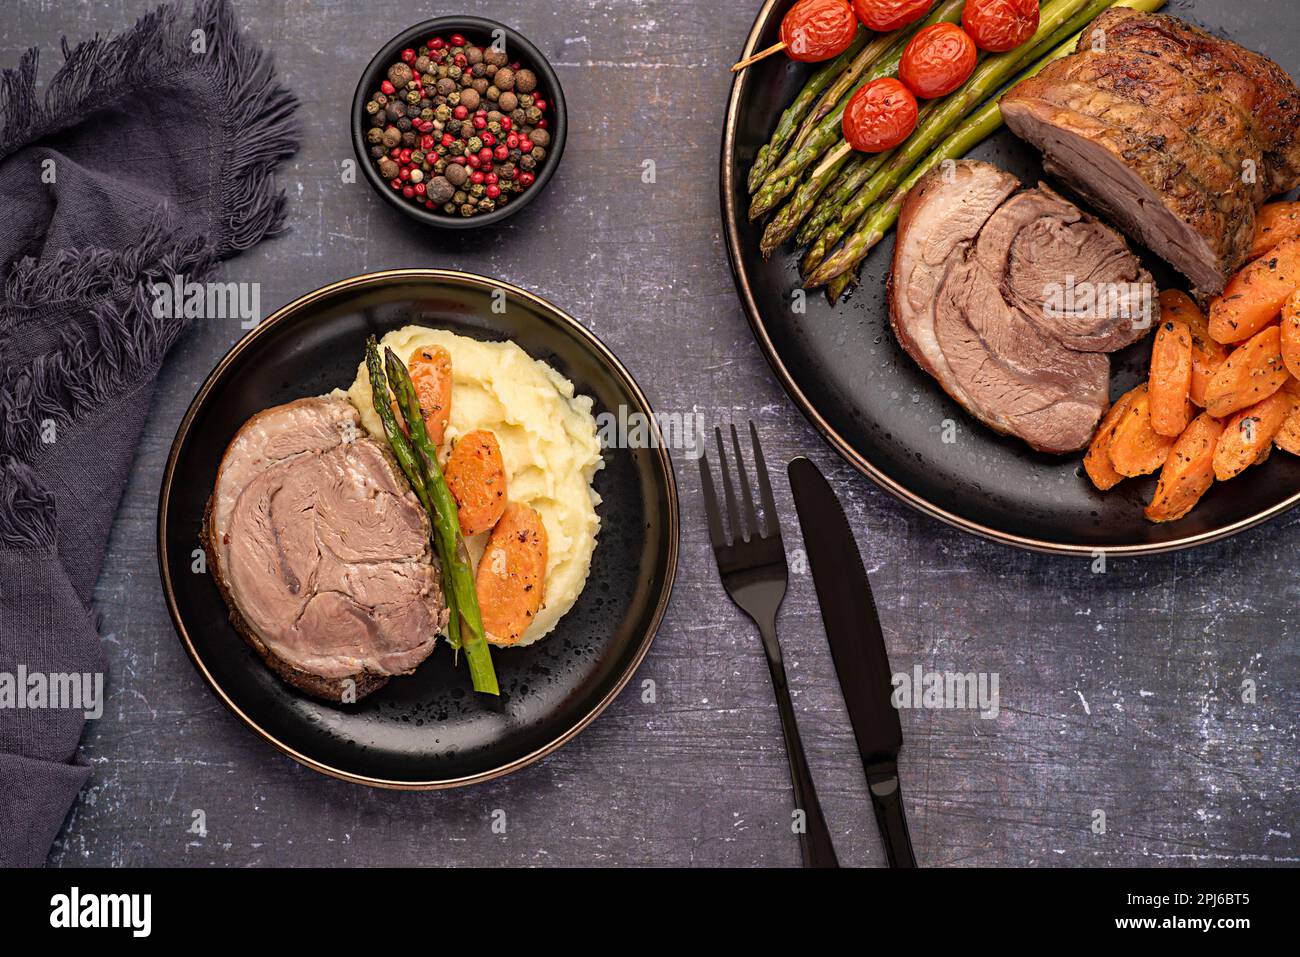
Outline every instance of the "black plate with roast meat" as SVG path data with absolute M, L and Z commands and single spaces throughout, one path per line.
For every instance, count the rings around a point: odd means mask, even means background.
M 440 270 L 400 270 L 344 280 L 303 297 L 272 315 L 232 349 L 205 382 L 181 423 L 164 476 L 159 509 L 159 559 L 165 594 L 179 635 L 203 677 L 241 719 L 277 748 L 318 771 L 359 783 L 400 788 L 453 787 L 510 772 L 560 746 L 595 718 L 623 688 L 647 652 L 670 596 L 678 549 L 678 508 L 669 452 L 653 442 L 614 444 L 598 441 L 597 422 L 654 420 L 646 399 L 620 362 L 576 321 L 524 290 L 484 278 Z M 472 691 L 467 644 L 456 652 L 445 637 L 449 614 L 438 536 L 382 426 L 363 361 L 370 337 L 406 364 L 429 427 L 444 409 L 435 440 L 464 534 L 462 555 L 478 569 L 506 597 L 516 578 L 532 598 L 514 622 L 483 601 L 481 610 L 499 697 Z M 512 566 L 516 552 L 495 546 L 531 527 L 550 543 L 531 570 Z M 445 405 L 428 401 L 433 366 L 447 360 L 457 377 Z M 479 475 L 490 477 L 488 492 L 509 477 L 508 496 L 462 497 Z M 565 433 L 531 432 L 533 406 Z M 504 461 L 509 470 L 474 471 L 479 457 Z M 525 409 L 500 384 L 519 382 Z M 527 458 L 538 442 L 547 449 L 545 461 Z M 563 510 L 565 480 L 578 504 Z
M 744 309 L 766 358 L 802 411 L 848 461 L 910 505 L 960 528 L 1021 547 L 1059 552 L 1155 552 L 1195 545 L 1239 531 L 1300 503 L 1300 460 L 1285 452 L 1212 487 L 1185 517 L 1156 523 L 1143 514 L 1156 488 L 1156 474 L 1127 479 L 1104 494 L 1087 478 L 1081 452 L 1107 407 L 1148 378 L 1154 340 L 1115 324 L 1043 330 L 1026 321 L 1035 291 L 1005 273 L 994 290 L 979 270 L 908 271 L 911 286 L 893 293 L 911 293 L 915 308 L 891 319 L 888 283 L 896 258 L 894 224 L 861 263 L 857 285 L 832 305 L 819 287 L 800 295 L 802 247 L 787 241 L 765 258 L 759 245 L 770 218 L 750 220 L 749 172 L 780 118 L 818 66 L 773 56 L 740 72 L 733 86 L 722 149 L 721 198 L 728 249 Z M 976 236 L 991 243 L 1017 206 L 1034 215 L 1045 238 L 1025 274 L 1037 281 L 1052 267 L 1067 269 L 1070 242 L 1092 263 L 1105 263 L 1113 279 L 1213 295 L 1242 267 L 1260 203 L 1295 185 L 1297 98 L 1264 95 L 1252 110 L 1243 105 L 1254 90 L 1289 91 L 1300 68 L 1300 6 L 1253 0 L 1228 5 L 1204 0 L 1169 0 L 1158 11 L 1210 34 L 1209 40 L 1163 19 L 1147 30 L 1142 16 L 1112 10 L 1103 21 L 1110 46 L 1092 34 L 1087 54 L 1060 59 L 1022 87 L 1006 127 L 957 155 L 1005 170 L 1005 182 L 989 172 L 988 231 L 980 219 L 949 266 L 975 257 Z M 990 327 L 1014 347 L 1010 375 L 969 352 L 961 333 Z M 773 45 L 791 0 L 767 0 L 759 14 L 743 54 Z M 923 313 L 928 281 L 937 282 L 939 320 L 950 330 L 946 342 L 927 333 L 936 324 Z M 933 192 L 961 165 L 944 164 L 919 185 Z M 912 222 L 944 223 L 943 204 L 929 214 L 912 202 Z M 1271 64 L 1214 45 L 1220 38 L 1268 58 Z

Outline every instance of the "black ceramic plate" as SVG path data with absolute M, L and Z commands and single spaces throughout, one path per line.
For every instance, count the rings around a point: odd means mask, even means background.
M 892 493 L 926 513 L 977 534 L 1027 548 L 1063 552 L 1155 552 L 1191 546 L 1231 534 L 1286 511 L 1300 501 L 1300 460 L 1282 453 L 1230 483 L 1213 488 L 1187 519 L 1163 525 L 1150 525 L 1141 514 L 1155 482 L 1130 480 L 1103 496 L 1082 475 L 1081 456 L 1056 457 L 1036 454 L 1019 441 L 997 435 L 970 418 L 899 348 L 888 325 L 883 288 L 893 250 L 892 236 L 878 246 L 863 265 L 860 288 L 833 308 L 819 292 L 808 294 L 806 315 L 791 312 L 791 295 L 798 287 L 797 252 L 789 244 L 766 262 L 757 249 L 762 225 L 748 222 L 746 176 L 756 153 L 808 75 L 810 68 L 774 56 L 737 76 L 730 100 L 722 149 L 721 198 L 729 254 L 744 307 L 758 342 L 782 383 L 815 426 L 848 461 Z M 1261 1 L 1173 0 L 1163 10 L 1269 56 L 1295 76 L 1300 66 L 1300 4 Z M 1030 185 L 1043 177 L 1037 152 L 1004 129 L 969 155 L 1005 167 Z M 1150 351 L 1149 340 L 1112 357 L 1112 396 L 1119 396 L 1144 376 Z M 742 55 L 775 43 L 781 19 L 793 0 L 768 0 L 759 14 Z M 1143 250 L 1144 259 L 1163 287 L 1185 284 Z M 956 442 L 945 442 L 945 419 L 957 423 Z
M 269 671 L 229 624 L 225 605 L 209 575 L 193 572 L 204 507 L 226 446 L 243 421 L 261 409 L 352 383 L 367 335 L 379 336 L 413 322 L 488 340 L 510 339 L 572 380 L 578 392 L 594 398 L 594 412 L 652 414 L 644 395 L 614 355 L 573 319 L 524 290 L 475 276 L 438 270 L 400 270 L 347 279 L 310 294 L 276 312 L 233 348 L 204 383 L 180 425 L 163 477 L 158 522 L 160 572 L 170 613 L 184 645 L 212 689 L 249 727 L 286 754 L 319 771 L 359 783 L 400 788 L 434 788 L 466 784 L 508 773 L 561 746 L 597 716 L 627 683 L 648 650 L 671 592 L 678 551 L 678 503 L 671 463 L 664 448 L 603 449 L 604 467 L 595 477 L 602 526 L 586 590 L 553 633 L 530 647 L 494 653 L 504 706 L 486 709 L 469 688 L 468 675 L 442 644 L 411 676 L 398 678 L 352 707 L 315 702 L 288 687 Z M 491 309 L 496 289 L 506 292 L 504 314 Z

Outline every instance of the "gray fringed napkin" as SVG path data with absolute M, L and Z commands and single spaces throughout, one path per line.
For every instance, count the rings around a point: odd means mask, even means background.
M 276 81 L 270 59 L 239 30 L 226 0 L 201 0 L 189 17 L 175 6 L 162 6 L 124 34 L 64 47 L 65 61 L 41 98 L 36 93 L 37 53 L 33 49 L 0 77 L 0 373 L 0 865 L 41 865 L 90 768 L 74 763 L 86 708 L 69 706 L 69 683 L 56 703 L 58 676 L 102 675 L 106 667 L 88 604 L 162 359 L 187 320 L 155 317 L 150 286 L 180 277 L 202 282 L 218 263 L 283 228 L 286 197 L 273 186 L 272 169 L 296 150 L 295 98 Z

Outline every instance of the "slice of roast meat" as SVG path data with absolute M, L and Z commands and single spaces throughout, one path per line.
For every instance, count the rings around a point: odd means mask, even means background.
M 1018 191 L 1016 178 L 984 162 L 962 161 L 927 173 L 908 196 L 901 211 L 888 294 L 891 324 L 901 345 L 967 411 L 993 429 L 1019 437 L 1038 450 L 1054 453 L 1077 451 L 1088 443 L 1108 403 L 1109 359 L 1103 354 L 1133 342 L 1151 328 L 1154 285 L 1118 234 L 1046 188 Z M 1076 293 L 1086 288 L 1103 292 L 1088 299 L 1088 308 L 1076 308 Z
M 1114 352 L 1144 337 L 1153 327 L 1153 279 L 1131 252 L 1122 236 L 1045 186 L 1013 195 L 991 216 L 978 237 L 974 254 L 987 273 L 998 278 L 1000 295 L 1014 306 L 1046 336 L 1054 337 L 1071 350 L 1090 352 Z
M 1221 292 L 1229 275 L 1243 263 L 1253 237 L 1256 210 L 1267 196 L 1300 184 L 1300 145 L 1295 138 L 1300 116 L 1300 91 L 1280 67 L 1263 57 L 1191 27 L 1176 18 L 1114 8 L 1097 17 L 1080 39 L 1078 52 L 1053 63 L 1006 94 L 1001 101 L 1002 116 L 1013 131 L 1045 152 L 1044 168 L 1067 183 L 1124 230 L 1183 273 L 1205 294 Z
M 205 539 L 211 568 L 237 629 L 282 679 L 311 694 L 332 700 L 357 700 L 397 674 L 409 673 L 431 653 L 445 618 L 439 574 L 430 553 L 428 518 L 387 451 L 365 433 L 354 408 L 344 398 L 322 397 L 299 400 L 256 414 L 239 430 L 224 455 L 208 508 Z

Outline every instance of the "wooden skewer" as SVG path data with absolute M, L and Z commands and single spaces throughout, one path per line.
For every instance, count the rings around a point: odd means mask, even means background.
M 772 46 L 756 53 L 749 57 L 737 63 L 731 67 L 731 72 L 735 73 L 746 68 L 753 63 L 785 49 L 785 42 L 780 42 Z

